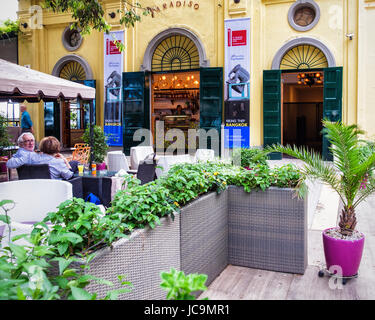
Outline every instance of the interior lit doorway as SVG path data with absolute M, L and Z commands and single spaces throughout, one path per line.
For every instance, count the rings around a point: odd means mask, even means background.
M 200 125 L 200 71 L 196 70 L 189 70 L 182 72 L 174 72 L 152 73 L 151 100 L 151 128 L 154 140 L 154 148 L 156 144 L 156 125 L 160 122 L 158 128 L 164 127 L 165 134 L 171 129 L 178 129 L 183 132 L 185 139 L 185 144 L 182 148 L 185 152 L 189 152 L 188 137 L 188 129 L 198 129 Z M 170 145 L 176 141 L 176 137 L 173 141 L 164 140 L 164 147 L 166 151 Z M 195 147 L 198 148 L 198 138 Z
M 303 70 L 301 71 L 283 72 L 281 75 L 282 84 L 281 97 L 282 108 L 281 117 L 282 128 L 281 129 L 281 143 L 284 145 L 295 145 L 299 147 L 304 146 L 322 155 L 322 126 L 323 112 L 324 90 L 324 72 L 321 70 Z

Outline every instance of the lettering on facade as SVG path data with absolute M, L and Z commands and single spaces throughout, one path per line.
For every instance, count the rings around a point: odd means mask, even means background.
M 147 7 L 147 8 L 151 13 L 152 18 L 154 18 L 155 14 L 161 12 L 161 10 L 166 10 L 170 8 L 185 8 L 183 7 L 192 8 L 198 11 L 199 7 L 199 3 L 195 3 L 192 1 L 188 1 L 184 0 L 184 1 L 177 0 L 177 1 L 164 2 L 161 6 Z

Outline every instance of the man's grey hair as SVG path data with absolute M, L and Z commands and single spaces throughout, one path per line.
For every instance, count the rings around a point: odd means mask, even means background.
M 19 146 L 24 142 L 24 138 L 22 138 L 26 135 L 28 135 L 32 136 L 32 137 L 35 142 L 35 138 L 34 135 L 30 132 L 25 132 L 23 133 L 18 137 L 17 142 Z

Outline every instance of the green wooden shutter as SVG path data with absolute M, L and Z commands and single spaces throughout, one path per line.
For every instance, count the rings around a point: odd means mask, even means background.
M 219 145 L 215 153 L 215 156 L 219 156 L 221 145 L 220 143 L 223 101 L 223 68 L 201 68 L 200 73 L 200 129 L 204 129 L 207 132 L 212 129 L 218 130 L 218 141 L 211 140 L 209 136 L 207 143 L 207 148 L 212 149 L 215 145 Z
M 264 147 L 277 143 L 281 143 L 281 70 L 264 70 L 263 73 L 263 125 Z M 282 158 L 282 155 L 279 153 L 270 153 L 269 158 L 273 160 L 278 160 Z
M 150 123 L 149 116 L 150 118 L 149 95 L 149 75 L 144 72 L 127 72 L 123 74 L 123 145 L 124 153 L 129 156 L 130 152 L 130 148 L 140 144 L 140 141 L 133 141 L 134 134 L 137 130 L 142 128 L 146 129 L 150 129 Z
M 324 91 L 323 114 L 323 118 L 330 121 L 334 122 L 342 120 L 342 71 L 343 73 L 342 67 L 336 67 L 332 68 L 324 68 Z M 332 153 L 329 150 L 330 144 L 324 135 L 323 140 L 322 153 L 323 159 L 327 161 L 332 161 L 333 159 Z
M 60 134 L 60 107 L 59 103 L 57 101 L 53 102 L 45 102 L 44 105 L 44 116 L 45 132 L 45 136 L 55 136 L 59 141 L 61 137 Z
M 89 111 L 90 106 L 90 102 L 84 101 L 83 100 L 84 112 L 84 128 L 86 129 L 90 122 L 90 109 Z M 96 88 L 96 80 L 84 80 L 82 84 L 94 88 Z M 96 101 L 94 98 L 92 106 L 93 108 L 93 113 L 94 117 L 93 119 L 93 123 L 96 124 Z

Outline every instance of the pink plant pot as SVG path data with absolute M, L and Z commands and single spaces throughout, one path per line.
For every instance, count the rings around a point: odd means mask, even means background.
M 101 170 L 105 170 L 106 168 L 106 164 L 104 161 L 103 163 L 97 164 L 97 170 L 100 171 Z
M 351 240 L 337 239 L 330 236 L 326 234 L 326 230 L 334 229 L 336 228 L 331 228 L 323 230 L 323 243 L 327 269 L 330 270 L 331 266 L 340 266 L 342 270 L 342 277 L 350 277 L 356 275 L 358 271 L 362 256 L 364 245 L 364 235 L 361 239 L 355 240 Z

